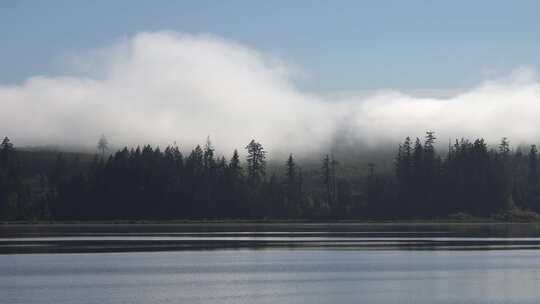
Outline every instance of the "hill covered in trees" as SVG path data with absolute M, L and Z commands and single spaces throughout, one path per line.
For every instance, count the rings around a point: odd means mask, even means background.
M 425 138 L 412 140 L 409 136 L 397 148 L 395 158 L 391 159 L 393 170 L 380 170 L 368 160 L 341 162 L 331 155 L 322 155 L 320 162 L 299 164 L 292 154 L 277 165 L 267 163 L 268 155 L 261 143 L 253 140 L 245 146 L 246 158 L 242 158 L 236 149 L 229 160 L 217 155 L 209 140 L 204 146 L 198 146 L 185 156 L 176 145 L 162 149 L 149 146 L 122 149 L 110 155 L 106 155 L 106 140 L 100 138 L 100 153 L 94 155 L 17 150 L 6 136 L 0 146 L 0 220 L 122 220 L 225 219 L 423 219 L 447 218 L 457 214 L 466 214 L 470 216 L 503 218 L 511 213 L 536 218 L 540 208 L 540 195 L 537 148 L 534 144 L 524 151 L 520 148 L 513 150 L 505 137 L 496 148 L 489 148 L 484 140 L 455 140 L 442 155 L 436 152 L 434 132 L 427 132 Z M 353 170 L 360 162 L 366 170 Z

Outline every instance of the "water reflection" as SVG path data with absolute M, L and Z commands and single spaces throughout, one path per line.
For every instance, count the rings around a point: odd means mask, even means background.
M 115 252 L 140 251 L 170 251 L 187 250 L 234 249 L 246 248 L 255 249 L 326 249 L 359 250 L 483 250 L 536 249 L 540 247 L 540 226 L 535 224 L 427 224 L 423 223 L 411 224 L 365 224 L 345 223 L 323 224 L 259 224 L 245 223 L 237 224 L 215 223 L 203 224 L 177 224 L 155 225 L 120 224 L 112 225 L 5 225 L 0 227 L 0 254 L 29 253 Z
M 0 292 L 3 303 L 17 304 L 58 303 L 140 304 L 147 303 L 203 303 L 207 304 L 246 303 L 382 303 L 386 304 L 403 303 L 481 303 L 537 303 L 540 293 L 537 287 L 540 282 L 540 250 L 467 251 L 339 250 L 285 250 L 274 248 L 270 250 L 251 250 L 247 249 L 199 251 L 79 254 L 0 255 Z

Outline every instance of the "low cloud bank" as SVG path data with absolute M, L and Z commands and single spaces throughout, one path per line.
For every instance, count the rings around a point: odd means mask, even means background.
M 17 145 L 40 145 L 45 144 L 94 146 L 103 132 L 115 146 L 150 143 L 156 145 L 178 144 L 187 148 L 202 142 L 209 135 L 218 150 L 227 153 L 235 148 L 241 149 L 254 137 L 270 151 L 304 153 L 326 150 L 338 139 L 369 146 L 402 140 L 406 136 L 421 136 L 427 130 L 434 130 L 445 143 L 449 137 L 484 137 L 493 144 L 505 135 L 515 143 L 539 141 L 540 135 L 540 85 L 534 72 L 520 68 L 507 78 L 488 81 L 472 89 L 441 98 L 427 98 L 392 90 L 330 98 L 299 90 L 294 83 L 295 67 L 283 61 L 234 42 L 207 35 L 192 35 L 168 32 L 138 33 L 130 39 L 94 53 L 70 60 L 92 71 L 86 76 L 35 76 L 18 85 L 0 85 L 0 134 L 12 137 Z

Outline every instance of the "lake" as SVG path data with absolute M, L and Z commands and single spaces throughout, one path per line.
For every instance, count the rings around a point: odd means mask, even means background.
M 142 225 L 0 225 L 0 303 L 273 303 L 538 303 L 540 296 L 540 226 L 530 224 L 235 224 L 210 224 Z

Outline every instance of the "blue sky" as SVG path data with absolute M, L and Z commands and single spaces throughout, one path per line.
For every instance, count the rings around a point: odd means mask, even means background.
M 279 56 L 299 66 L 308 76 L 296 81 L 300 87 L 319 92 L 327 92 L 389 88 L 401 90 L 414 89 L 446 89 L 471 87 L 486 79 L 502 76 L 519 66 L 537 67 L 539 63 L 540 1 L 265 1 L 100 1 L 48 1 L 0 0 L 0 84 L 18 83 L 32 75 L 60 75 L 67 72 L 58 59 L 65 55 L 106 46 L 141 31 L 170 30 L 191 33 L 208 33 L 236 41 L 265 53 Z

